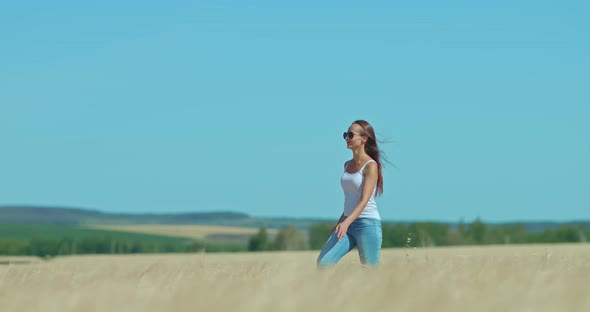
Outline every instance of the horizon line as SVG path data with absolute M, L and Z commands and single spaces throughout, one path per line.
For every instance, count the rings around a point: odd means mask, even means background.
M 290 216 L 268 216 L 251 214 L 234 210 L 214 211 L 195 211 L 151 212 L 123 211 L 119 212 L 109 211 L 99 209 L 83 208 L 71 206 L 46 205 L 7 204 L 9 205 L 0 205 L 0 209 L 5 208 L 28 208 L 51 209 L 65 209 L 89 211 L 115 215 L 119 214 L 136 215 L 171 215 L 194 214 L 220 214 L 227 213 L 244 215 L 248 217 L 262 219 L 281 219 L 302 220 L 313 220 L 330 222 L 336 220 L 336 218 L 328 217 L 316 217 L 306 216 L 302 217 Z M 423 222 L 446 223 L 457 224 L 462 221 L 466 223 L 470 223 L 479 220 L 485 223 L 492 223 L 496 224 L 503 223 L 571 223 L 582 222 L 586 223 L 590 222 L 590 218 L 557 220 L 553 219 L 524 219 L 520 218 L 508 219 L 487 219 L 480 217 L 476 217 L 471 219 L 467 219 L 459 216 L 458 220 L 438 219 L 428 219 L 422 218 L 397 220 L 385 219 L 381 219 L 382 222 L 393 223 L 404 223 Z

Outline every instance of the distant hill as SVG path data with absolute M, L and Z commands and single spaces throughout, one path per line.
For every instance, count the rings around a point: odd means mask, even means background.
M 127 213 L 110 213 L 93 210 L 73 208 L 53 207 L 13 206 L 0 206 L 0 224 L 33 224 L 56 225 L 129 225 L 135 224 L 194 225 L 219 225 L 258 228 L 262 226 L 269 228 L 279 228 L 290 225 L 303 229 L 316 222 L 333 222 L 334 220 L 283 218 L 266 218 L 252 217 L 245 213 L 233 212 L 205 212 L 183 213 L 163 213 L 157 214 L 139 213 L 135 214 Z
M 67 225 L 102 224 L 207 224 L 219 222 L 228 222 L 245 221 L 251 218 L 247 214 L 231 212 L 178 213 L 156 214 L 132 214 L 126 213 L 122 214 L 99 212 L 101 211 L 70 208 L 48 207 L 10 206 L 8 207 L 0 207 L 0 223 L 9 224 L 34 224 Z

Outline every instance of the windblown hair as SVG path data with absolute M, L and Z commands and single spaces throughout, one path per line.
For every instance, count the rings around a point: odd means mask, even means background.
M 381 156 L 381 151 L 378 146 L 378 142 L 373 128 L 367 121 L 363 120 L 357 120 L 352 123 L 357 124 L 362 127 L 364 133 L 361 133 L 361 135 L 366 135 L 368 138 L 367 142 L 365 145 L 365 152 L 377 163 L 378 167 L 378 179 L 376 187 L 376 195 L 378 196 L 382 195 L 383 191 L 382 161 Z

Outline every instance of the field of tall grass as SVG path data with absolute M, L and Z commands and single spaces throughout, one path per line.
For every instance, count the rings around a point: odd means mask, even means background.
M 570 244 L 566 245 L 522 245 L 403 249 L 385 249 L 382 253 L 382 262 L 379 268 L 366 268 L 359 263 L 357 251 L 353 250 L 335 266 L 326 270 L 318 270 L 315 265 L 317 251 L 225 254 L 205 254 L 95 255 L 58 257 L 51 260 L 14 263 L 18 258 L 0 260 L 0 311 L 143 311 L 495 311 L 590 311 L 590 291 L 587 286 L 590 269 L 590 244 Z

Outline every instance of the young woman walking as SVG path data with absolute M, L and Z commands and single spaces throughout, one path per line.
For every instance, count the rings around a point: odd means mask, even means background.
M 375 266 L 379 265 L 382 240 L 382 233 L 381 220 L 374 197 L 379 196 L 383 193 L 383 183 L 381 159 L 376 137 L 373 128 L 366 120 L 356 120 L 343 135 L 348 149 L 352 150 L 352 159 L 344 163 L 344 172 L 340 181 L 344 192 L 344 211 L 316 260 L 319 267 L 326 267 L 337 263 L 341 258 L 355 247 L 357 247 L 361 263 L 368 266 Z

